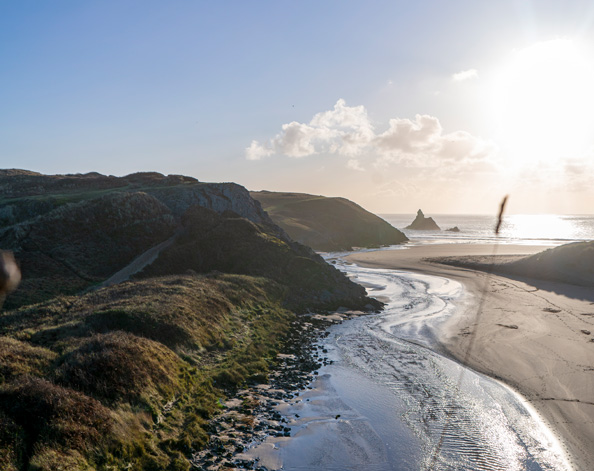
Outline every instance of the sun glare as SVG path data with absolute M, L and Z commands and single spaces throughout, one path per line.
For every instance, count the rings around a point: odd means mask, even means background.
M 592 143 L 592 130 L 591 115 L 594 108 L 594 70 L 576 44 L 567 38 L 537 43 L 530 47 L 514 52 L 510 60 L 502 69 L 494 85 L 494 105 L 499 137 L 512 160 L 524 164 L 536 165 L 541 163 L 554 164 L 561 163 L 565 160 L 581 157 Z
M 576 229 L 570 220 L 561 216 L 550 214 L 542 214 L 538 215 L 533 214 L 529 215 L 510 215 L 505 218 L 502 230 L 503 234 L 511 238 L 521 240 L 527 240 L 533 243 L 533 240 L 569 240 L 577 236 Z

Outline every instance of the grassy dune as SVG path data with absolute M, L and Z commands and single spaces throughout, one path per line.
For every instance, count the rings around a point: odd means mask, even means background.
M 549 281 L 572 284 L 589 287 L 594 286 L 594 242 L 576 242 L 545 250 L 539 253 L 528 256 L 493 256 L 450 257 L 435 259 L 439 262 L 452 265 L 460 266 L 512 276 L 519 276 Z

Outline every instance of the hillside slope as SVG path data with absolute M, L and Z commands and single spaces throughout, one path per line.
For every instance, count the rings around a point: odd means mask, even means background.
M 261 191 L 250 193 L 253 198 L 260 202 L 273 221 L 288 233 L 293 239 L 318 251 L 342 251 L 351 250 L 355 247 L 376 247 L 403 243 L 408 240 L 404 234 L 377 216 L 365 210 L 356 204 L 344 198 L 333 198 L 297 193 L 284 193 Z
M 185 276 L 156 278 L 113 286 L 80 296 L 62 296 L 47 302 L 0 314 L 0 469 L 8 471 L 100 470 L 127 469 L 135 471 L 164 470 L 189 471 L 188 457 L 208 441 L 207 420 L 216 412 L 218 403 L 227 390 L 235 388 L 247 381 L 263 381 L 284 337 L 289 331 L 295 315 L 279 306 L 284 288 L 268 280 L 235 275 Z
M 98 174 L 51 176 L 16 170 L 0 170 L 0 218 L 4 219 L 0 233 L 0 249 L 13 251 L 22 268 L 23 281 L 20 287 L 7 301 L 6 308 L 12 308 L 46 300 L 61 294 L 71 295 L 99 285 L 148 250 L 178 234 L 179 240 L 145 272 L 154 275 L 184 274 L 189 268 L 201 274 L 213 271 L 264 276 L 283 283 L 288 289 L 287 301 L 293 309 L 350 307 L 361 307 L 369 304 L 364 289 L 350 281 L 334 268 L 327 264 L 310 249 L 292 241 L 283 230 L 274 224 L 268 215 L 243 187 L 232 183 L 201 183 L 190 177 L 166 176 L 156 173 L 133 174 L 125 177 L 109 177 Z
M 19 170 L 0 170 L 0 249 L 12 250 L 24 276 L 17 290 L 7 297 L 0 319 L 0 469 L 10 471 L 101 470 L 190 470 L 190 457 L 208 441 L 208 421 L 216 412 L 226 394 L 249 383 L 264 381 L 286 339 L 303 328 L 292 326 L 299 313 L 343 306 L 361 310 L 381 308 L 381 304 L 309 248 L 294 241 L 271 220 L 244 187 L 231 183 L 201 183 L 189 177 L 144 173 L 119 178 L 97 174 L 50 176 Z M 104 287 L 102 283 L 154 250 L 131 280 Z
M 206 208 L 195 206 L 187 211 L 182 219 L 183 229 L 180 235 L 171 246 L 162 251 L 156 261 L 144 269 L 136 278 L 142 278 L 166 275 L 176 273 L 182 274 L 190 270 L 200 273 L 207 273 L 214 270 L 230 273 L 267 277 L 287 287 L 285 306 L 300 312 L 311 308 L 318 309 L 330 309 L 340 307 L 360 308 L 368 303 L 377 308 L 376 302 L 367 298 L 364 289 L 351 281 L 307 247 L 292 241 L 286 241 L 268 233 L 261 227 L 232 213 L 219 214 Z

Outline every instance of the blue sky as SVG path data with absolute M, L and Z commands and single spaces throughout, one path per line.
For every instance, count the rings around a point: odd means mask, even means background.
M 376 212 L 413 212 L 421 206 L 427 212 L 490 212 L 504 191 L 511 192 L 516 212 L 589 212 L 591 160 L 584 129 L 566 137 L 579 143 L 562 157 L 518 158 L 513 149 L 530 154 L 530 146 L 504 129 L 509 116 L 523 114 L 531 121 L 530 111 L 510 105 L 495 124 L 493 98 L 502 87 L 501 70 L 516 78 L 518 71 L 507 66 L 514 51 L 531 50 L 532 45 L 544 44 L 544 58 L 552 57 L 551 41 L 569 41 L 586 63 L 592 59 L 594 5 L 585 1 L 349 1 L 121 1 L 0 1 L 0 168 L 23 168 L 51 174 L 95 171 L 117 175 L 146 170 L 193 175 L 202 181 L 235 181 L 251 189 L 306 192 L 347 197 Z M 589 97 L 574 84 L 576 108 L 542 110 L 563 121 L 568 113 L 584 121 Z M 558 128 L 539 125 L 529 136 L 554 135 Z M 526 80 L 540 82 L 536 73 L 532 68 Z M 555 146 L 545 140 L 540 153 Z M 541 92 L 550 96 L 550 86 Z

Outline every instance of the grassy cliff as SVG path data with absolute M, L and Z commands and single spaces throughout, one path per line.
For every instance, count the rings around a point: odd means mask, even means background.
M 291 290 L 293 300 L 301 299 L 303 308 L 361 304 L 366 293 L 328 265 L 308 248 L 292 241 L 270 218 L 244 188 L 232 183 L 201 183 L 189 177 L 144 173 L 120 177 L 109 177 L 97 174 L 50 176 L 15 170 L 0 171 L 0 188 L 3 192 L 0 201 L 0 218 L 4 216 L 4 223 L 0 229 L 0 249 L 13 251 L 23 271 L 23 282 L 18 291 L 8 299 L 5 307 L 12 308 L 46 300 L 61 294 L 74 294 L 97 286 L 150 249 L 177 235 L 173 248 L 145 273 L 163 275 L 184 273 L 188 268 L 204 274 L 213 270 L 270 277 L 287 285 Z
M 297 312 L 343 306 L 360 309 L 381 307 L 379 303 L 366 297 L 365 291 L 305 246 L 291 240 L 269 217 L 243 187 L 233 184 L 207 184 L 188 177 L 145 173 L 113 178 L 97 174 L 50 176 L 19 170 L 0 170 L 0 249 L 11 250 L 22 268 L 23 282 L 7 299 L 0 317 L 0 470 L 189 470 L 189 456 L 208 440 L 208 421 L 217 411 L 224 395 L 247 383 L 264 381 L 277 352 L 290 332 Z M 101 287 L 114 276 L 137 266 L 120 283 Z
M 186 212 L 182 220 L 183 230 L 172 246 L 162 251 L 156 261 L 136 276 L 142 278 L 175 273 L 183 273 L 189 270 L 203 273 L 217 270 L 225 272 L 267 277 L 287 287 L 284 304 L 288 307 L 299 312 L 309 309 L 332 309 L 342 306 L 356 308 L 373 301 L 367 300 L 364 288 L 354 284 L 307 247 L 275 236 L 257 225 L 232 213 L 219 214 L 205 208 L 195 206 Z
M 356 204 L 344 198 L 333 198 L 296 193 L 285 193 L 262 191 L 250 193 L 253 198 L 259 201 L 275 223 L 285 230 L 293 239 L 318 251 L 342 251 L 351 250 L 355 247 L 376 247 L 403 243 L 408 240 L 404 234 L 377 216 L 365 210 Z

